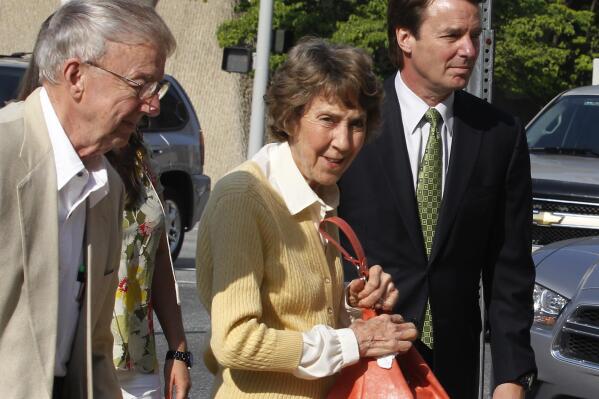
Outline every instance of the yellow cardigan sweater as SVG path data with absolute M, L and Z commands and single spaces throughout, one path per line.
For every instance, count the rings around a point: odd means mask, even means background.
M 211 330 L 210 348 L 204 356 L 208 368 L 216 374 L 213 393 L 216 398 L 319 398 L 325 397 L 335 377 L 312 380 L 299 379 L 291 374 L 298 367 L 302 352 L 302 333 L 321 323 L 338 329 L 338 316 L 343 304 L 343 273 L 338 252 L 330 245 L 324 247 L 307 210 L 294 216 L 290 214 L 281 197 L 274 191 L 257 165 L 249 160 L 221 179 L 215 186 L 200 224 L 196 257 L 197 283 L 200 299 L 211 315 Z M 338 232 L 331 229 L 330 233 L 337 237 Z

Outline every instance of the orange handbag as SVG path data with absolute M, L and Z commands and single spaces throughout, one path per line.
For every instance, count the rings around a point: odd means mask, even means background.
M 356 364 L 343 368 L 337 376 L 336 381 L 326 399 L 449 399 L 449 397 L 427 364 L 413 346 L 408 352 L 393 359 L 390 368 L 382 368 L 374 358 L 363 358 Z M 368 278 L 368 270 L 367 261 L 362 247 L 353 229 L 341 218 L 334 216 L 323 220 L 319 228 L 321 234 L 340 251 L 344 258 L 357 267 L 360 277 Z M 325 231 L 324 226 L 327 222 L 337 226 L 349 240 L 357 257 L 352 257 L 344 248 Z M 362 309 L 362 318 L 366 320 L 376 316 L 376 312 L 372 309 Z

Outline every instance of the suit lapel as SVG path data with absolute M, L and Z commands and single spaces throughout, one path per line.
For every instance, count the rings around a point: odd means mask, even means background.
M 433 262 L 447 239 L 469 181 L 478 156 L 483 133 L 471 126 L 471 119 L 468 115 L 469 110 L 463 93 L 459 91 L 455 93 L 454 112 L 454 128 L 449 168 L 447 173 L 444 193 L 438 220 L 429 264 Z
M 381 137 L 373 144 L 377 146 L 376 153 L 380 155 L 381 169 L 389 185 L 389 189 L 397 205 L 398 212 L 415 247 L 425 254 L 425 248 L 418 213 L 415 191 L 413 185 L 413 178 L 406 145 L 400 107 L 395 89 L 394 76 L 385 81 L 385 98 L 383 106 L 384 123 Z
M 58 230 L 56 169 L 51 145 L 43 117 L 38 91 L 28 98 L 25 104 L 24 133 L 24 146 L 19 156 L 28 172 L 17 186 L 21 227 L 20 231 L 23 251 L 24 289 L 28 300 L 30 325 L 35 339 L 36 352 L 42 368 L 50 379 L 54 374 L 54 364 L 58 311 L 59 253 Z

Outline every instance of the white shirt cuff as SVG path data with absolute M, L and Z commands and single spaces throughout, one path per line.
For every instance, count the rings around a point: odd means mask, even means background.
M 338 372 L 342 368 L 354 363 L 359 359 L 359 352 L 357 340 L 352 330 L 348 329 L 343 329 L 335 330 L 330 327 L 323 325 L 317 325 L 309 331 L 302 334 L 303 338 L 303 349 L 301 359 L 297 369 L 293 373 L 296 377 L 304 379 L 316 379 L 332 375 Z
M 335 330 L 335 331 L 339 340 L 343 357 L 343 364 L 342 368 L 356 363 L 358 362 L 360 358 L 358 342 L 356 337 L 353 331 L 349 328 L 342 329 Z

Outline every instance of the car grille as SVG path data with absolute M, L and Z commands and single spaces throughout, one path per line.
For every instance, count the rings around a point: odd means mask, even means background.
M 562 329 L 559 348 L 561 355 L 572 360 L 590 362 L 599 365 L 599 307 L 580 307 L 570 316 Z
M 568 239 L 595 236 L 599 236 L 599 230 L 591 229 L 575 228 L 551 226 L 551 227 L 532 225 L 532 243 L 536 245 L 546 245 L 553 242 Z
M 599 328 L 599 308 L 591 307 L 583 307 L 578 309 L 573 318 L 575 320 L 581 323 L 591 325 L 589 326 L 594 326 Z
M 546 245 L 553 242 L 567 239 L 588 237 L 595 236 L 599 236 L 599 229 L 595 229 L 571 227 L 562 227 L 557 225 L 543 226 L 533 224 L 532 229 L 532 243 L 536 245 Z M 599 216 L 599 205 L 545 200 L 537 198 L 533 198 L 533 210 L 541 212 L 551 212 L 580 215 L 586 215 Z
M 595 205 L 587 204 L 581 204 L 561 202 L 545 201 L 541 199 L 534 199 L 533 202 L 533 208 L 534 210 L 554 212 L 567 213 L 589 215 L 599 215 L 599 204 Z

